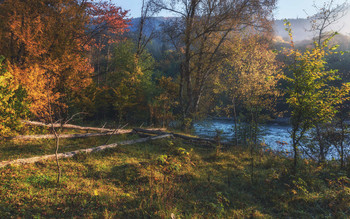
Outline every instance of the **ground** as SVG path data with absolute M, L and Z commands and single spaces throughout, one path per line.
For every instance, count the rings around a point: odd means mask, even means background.
M 170 218 L 172 213 L 177 218 L 238 218 L 245 217 L 260 218 L 293 217 L 297 218 L 324 217 L 347 218 L 350 214 L 350 188 L 349 171 L 339 170 L 335 162 L 320 165 L 304 160 L 300 162 L 298 174 L 292 175 L 290 170 L 291 160 L 267 151 L 256 151 L 252 156 L 248 148 L 241 146 L 219 149 L 205 145 L 187 142 L 177 139 L 164 139 L 150 142 L 123 146 L 92 154 L 79 154 L 73 158 L 61 160 L 62 178 L 59 184 L 56 183 L 56 165 L 54 161 L 48 161 L 22 166 L 10 166 L 0 169 L 0 217 L 50 217 L 145 218 Z M 0 146 L 1 160 L 51 153 L 54 149 L 54 140 L 45 140 L 38 143 L 9 141 Z M 106 141 L 106 137 L 63 141 L 61 151 L 67 151 L 95 146 Z M 132 135 L 124 135 L 112 138 L 110 144 L 116 141 L 139 137 Z M 255 163 L 252 168 L 252 157 Z

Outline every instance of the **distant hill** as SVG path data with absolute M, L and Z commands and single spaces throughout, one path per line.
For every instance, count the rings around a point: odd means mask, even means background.
M 310 24 L 308 20 L 306 19 L 289 19 L 287 20 L 291 23 L 291 27 L 293 32 L 293 37 L 295 41 L 300 41 L 310 39 L 313 37 L 313 33 L 312 33 L 306 30 L 310 28 Z M 289 41 L 289 39 L 288 32 L 285 30 L 286 26 L 284 26 L 284 21 L 282 20 L 275 20 L 273 28 L 276 36 L 282 37 L 283 39 L 284 40 Z
M 145 32 L 146 34 L 150 34 L 153 30 L 160 30 L 161 28 L 162 23 L 163 23 L 170 19 L 177 19 L 173 17 L 151 17 L 146 20 L 145 27 Z M 138 26 L 140 22 L 140 18 L 135 18 L 131 20 L 131 25 L 130 30 L 131 32 L 135 32 L 138 28 Z
M 310 27 L 310 22 L 306 19 L 287 19 L 291 24 L 292 32 L 293 30 L 293 37 L 295 41 L 309 40 L 313 37 L 313 33 L 307 31 Z M 173 17 L 152 17 L 147 20 L 145 30 L 147 35 L 153 30 L 160 30 L 162 23 L 170 19 L 177 19 Z M 284 40 L 289 41 L 289 37 L 284 25 L 284 20 L 275 20 L 273 27 L 276 36 L 281 38 Z M 341 30 L 340 32 L 345 35 L 349 35 L 350 29 L 350 24 L 349 26 L 345 23 L 339 22 L 338 25 L 339 27 L 335 30 Z M 130 29 L 132 33 L 137 30 L 139 22 L 140 22 L 140 18 L 135 18 L 131 20 L 132 25 Z M 350 20 L 350 15 L 342 19 L 346 22 L 348 17 Z

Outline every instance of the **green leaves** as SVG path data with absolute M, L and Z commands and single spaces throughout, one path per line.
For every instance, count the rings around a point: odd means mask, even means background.
M 6 68 L 2 63 L 4 61 L 4 57 L 0 55 L 0 137 L 7 137 L 12 135 L 16 133 L 19 129 L 21 125 L 19 120 L 25 116 L 27 112 L 27 104 L 25 101 L 26 94 L 25 90 L 21 87 L 14 77 Z
M 291 118 L 293 129 L 293 142 L 297 143 L 299 142 L 294 140 L 302 138 L 304 133 L 313 127 L 317 124 L 330 122 L 336 114 L 338 105 L 342 103 L 349 91 L 349 86 L 345 85 L 338 87 L 332 86 L 330 83 L 341 78 L 337 75 L 337 70 L 326 70 L 326 57 L 334 52 L 339 46 L 328 46 L 329 40 L 333 38 L 335 34 L 333 35 L 320 44 L 315 42 L 315 47 L 302 52 L 293 47 L 293 43 L 291 41 L 292 47 L 287 53 L 287 56 L 292 58 L 292 64 L 288 68 L 292 75 L 284 77 L 289 84 L 287 91 L 288 96 L 287 101 L 292 111 L 292 118 Z

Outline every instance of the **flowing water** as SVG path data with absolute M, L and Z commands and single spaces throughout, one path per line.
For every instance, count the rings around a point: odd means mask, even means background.
M 261 125 L 260 130 L 261 128 L 260 142 L 263 143 L 272 150 L 282 152 L 287 156 L 291 156 L 293 151 L 291 143 L 291 127 L 288 122 L 288 119 L 283 119 L 279 120 L 274 120 L 274 121 L 264 125 Z M 234 120 L 230 119 L 213 119 L 196 122 L 194 125 L 194 134 L 206 138 L 214 138 L 217 134 L 217 130 L 223 131 L 220 135 L 223 141 L 231 141 L 234 136 Z M 326 159 L 338 159 L 339 155 L 337 151 L 333 148 L 327 153 Z M 348 149 L 344 152 L 348 155 L 350 155 L 350 150 Z M 350 138 L 348 137 L 346 142 L 350 142 Z M 304 152 L 302 156 L 305 156 Z
M 263 142 L 273 150 L 278 151 L 287 151 L 285 150 L 291 151 L 291 140 L 290 133 L 291 127 L 286 120 L 277 120 L 269 124 L 261 125 L 261 142 Z M 210 120 L 206 120 L 197 122 L 194 125 L 194 133 L 201 137 L 212 138 L 216 136 L 218 130 L 222 131 L 221 138 L 226 141 L 232 140 L 234 135 L 234 121 L 230 119 L 214 119 Z

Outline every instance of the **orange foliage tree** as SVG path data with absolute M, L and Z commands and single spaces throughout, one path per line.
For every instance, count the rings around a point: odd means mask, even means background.
M 31 105 L 29 110 L 38 118 L 48 120 L 48 98 L 58 108 L 53 109 L 64 114 L 67 110 L 67 106 L 73 104 L 77 97 L 84 95 L 84 89 L 92 83 L 92 77 L 93 69 L 88 58 L 89 51 L 93 42 L 94 35 L 111 27 L 116 32 L 118 28 L 122 29 L 127 26 L 119 25 L 125 17 L 120 9 L 116 9 L 111 3 L 100 1 L 56 0 L 30 0 L 26 1 L 16 0 L 5 0 L 0 5 L 0 41 L 6 43 L 0 43 L 0 54 L 5 55 L 10 63 L 9 68 L 11 72 L 28 93 L 28 99 Z

